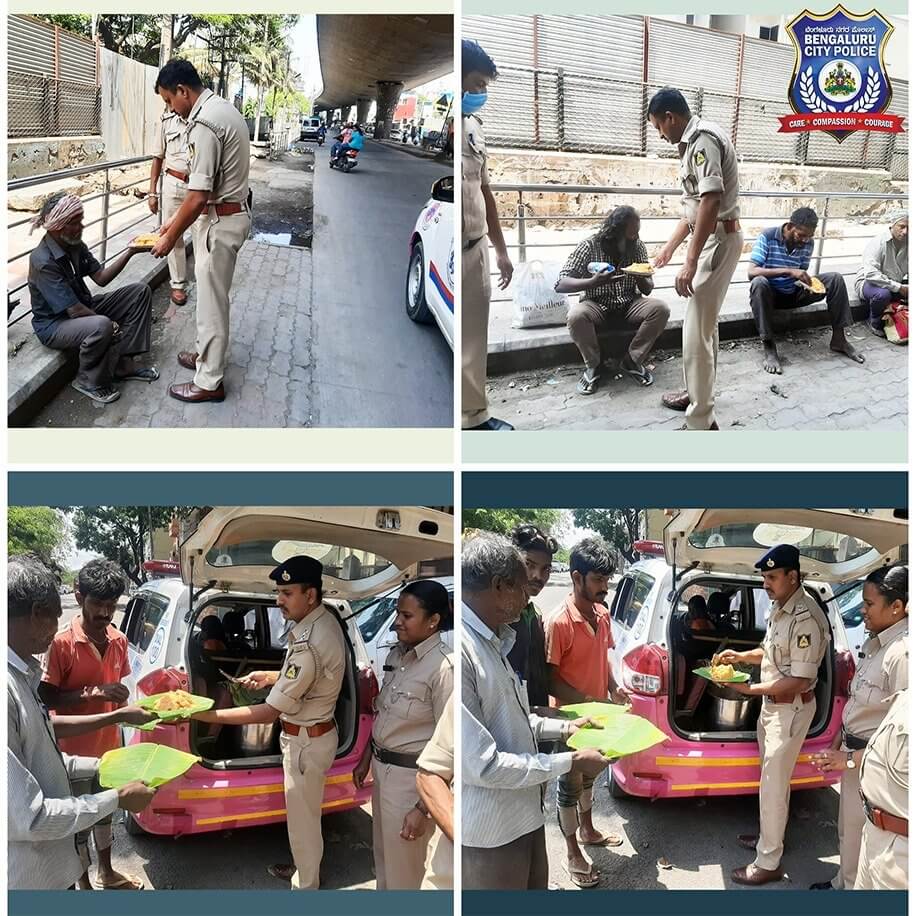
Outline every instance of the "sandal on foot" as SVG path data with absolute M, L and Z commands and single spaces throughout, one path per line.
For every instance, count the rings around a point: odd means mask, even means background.
M 648 387 L 654 383 L 654 375 L 644 366 L 638 364 L 625 358 L 620 365 L 622 371 L 634 379 L 643 387 Z
M 577 887 L 585 889 L 594 888 L 599 882 L 599 877 L 592 868 L 587 871 L 573 870 L 567 862 L 563 867 L 568 877 Z
M 88 388 L 81 385 L 75 381 L 70 384 L 72 388 L 87 397 L 101 404 L 108 404 L 117 400 L 120 396 L 120 391 L 114 388 L 110 387 Z
M 601 376 L 597 374 L 590 378 L 587 373 L 583 371 L 583 374 L 580 378 L 576 389 L 579 394 L 587 396 L 593 394 L 599 384 Z
M 611 833 L 607 835 L 602 836 L 599 840 L 594 842 L 586 840 L 579 836 L 579 842 L 584 845 L 609 848 L 622 846 L 624 839 L 619 835 Z
M 158 369 L 154 367 L 145 367 L 136 369 L 129 373 L 124 375 L 117 375 L 113 377 L 117 381 L 137 380 L 140 381 L 152 382 L 159 379 L 160 375 Z
M 103 883 L 99 880 L 98 888 L 104 890 L 132 890 L 136 891 L 143 890 L 145 885 L 143 881 L 131 875 L 121 875 L 118 880 L 111 883 Z

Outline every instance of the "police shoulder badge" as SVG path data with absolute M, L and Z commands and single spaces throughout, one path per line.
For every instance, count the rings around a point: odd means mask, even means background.
M 779 132 L 822 131 L 832 135 L 840 142 L 858 130 L 898 132 L 902 129 L 901 118 L 891 115 L 879 118 L 891 103 L 892 89 L 884 62 L 884 53 L 894 27 L 877 9 L 862 15 L 850 13 L 839 3 L 828 13 L 818 15 L 805 10 L 788 24 L 787 31 L 795 46 L 796 60 L 788 91 L 789 102 L 796 115 L 780 117 Z
M 810 647 L 810 634 L 800 634 L 797 638 L 797 644 L 798 648 L 804 649 Z
M 701 149 L 695 153 L 694 159 L 695 165 L 699 166 L 703 165 L 707 160 L 706 154 Z
M 289 664 L 286 669 L 284 677 L 291 680 L 295 680 L 298 676 L 301 670 L 301 666 L 294 664 Z

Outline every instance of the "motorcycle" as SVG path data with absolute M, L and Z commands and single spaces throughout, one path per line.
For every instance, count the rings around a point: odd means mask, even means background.
M 330 159 L 329 164 L 331 169 L 336 168 L 345 172 L 350 172 L 357 166 L 358 151 L 354 149 L 349 149 Z

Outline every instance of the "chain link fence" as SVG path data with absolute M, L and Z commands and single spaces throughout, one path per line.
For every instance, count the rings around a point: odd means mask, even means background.
M 101 89 L 93 84 L 56 79 L 41 75 L 8 70 L 8 138 L 80 136 L 100 134 Z

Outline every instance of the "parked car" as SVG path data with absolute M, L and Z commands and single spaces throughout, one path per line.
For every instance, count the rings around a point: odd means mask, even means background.
M 397 608 L 397 604 L 403 585 L 379 597 L 356 613 L 355 619 L 365 645 L 371 666 L 378 681 L 381 682 L 383 675 L 382 668 L 386 655 L 397 642 L 393 629 Z M 454 596 L 454 579 L 450 576 L 433 578 L 446 588 L 452 601 Z M 453 631 L 447 631 L 442 634 L 443 641 L 451 648 L 454 646 Z
M 325 128 L 320 118 L 316 117 L 303 117 L 301 121 L 300 136 L 300 141 L 316 141 L 319 145 L 323 144 L 325 137 Z
M 408 266 L 406 282 L 406 309 L 409 319 L 419 323 L 437 323 L 450 348 L 454 349 L 454 277 L 455 263 L 453 209 L 454 195 L 454 178 L 450 175 L 439 179 L 433 184 L 430 198 L 420 215 L 410 237 Z
M 860 580 L 839 591 L 836 600 L 846 631 L 846 636 L 849 647 L 856 660 L 863 644 L 868 635 L 865 629 L 863 613 L 863 594 L 864 580 Z
M 218 706 L 232 705 L 224 675 L 241 676 L 252 670 L 280 670 L 286 651 L 285 622 L 275 604 L 271 568 L 300 551 L 323 561 L 324 602 L 337 613 L 348 647 L 347 668 L 335 715 L 340 739 L 336 760 L 327 776 L 323 811 L 345 810 L 366 803 L 372 790 L 355 788 L 351 775 L 370 738 L 378 687 L 360 631 L 350 616 L 349 600 L 383 593 L 407 576 L 407 569 L 422 560 L 452 556 L 452 517 L 424 508 L 343 507 L 317 508 L 214 508 L 180 548 L 181 578 L 162 578 L 145 583 L 128 604 L 122 626 L 129 643 L 131 675 L 124 680 L 133 700 L 176 688 L 216 698 Z M 178 835 L 284 822 L 285 810 L 278 723 L 262 726 L 219 726 L 191 721 L 175 727 L 159 727 L 149 732 L 125 728 L 127 743 L 150 741 L 196 754 L 201 758 L 184 776 L 161 787 L 152 806 L 127 821 L 130 831 Z M 203 652 L 201 621 L 207 616 L 220 619 L 225 650 Z
M 712 686 L 690 672 L 727 645 L 742 651 L 760 644 L 765 633 L 770 604 L 753 563 L 774 543 L 793 542 L 800 550 L 804 588 L 826 613 L 833 637 L 818 674 L 815 717 L 792 776 L 792 789 L 818 788 L 838 780 L 839 774 L 822 774 L 810 763 L 812 754 L 830 747 L 840 728 L 855 664 L 840 609 L 833 595 L 839 584 L 860 578 L 875 568 L 893 563 L 907 540 L 907 523 L 892 510 L 737 510 L 676 510 L 664 530 L 664 543 L 641 542 L 636 546 L 642 558 L 624 572 L 610 607 L 615 647 L 609 654 L 615 677 L 628 693 L 635 713 L 649 720 L 669 736 L 667 741 L 646 751 L 620 759 L 611 767 L 611 794 L 656 797 L 758 794 L 761 769 L 755 731 L 760 701 L 731 700 L 713 696 Z M 728 609 L 711 632 L 690 631 L 683 623 L 688 599 L 697 593 L 707 598 L 717 591 L 729 600 L 718 602 Z M 759 680 L 759 667 L 750 667 L 753 682 Z

